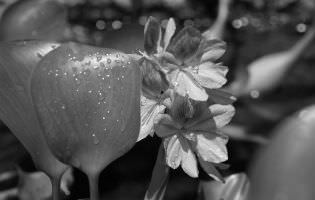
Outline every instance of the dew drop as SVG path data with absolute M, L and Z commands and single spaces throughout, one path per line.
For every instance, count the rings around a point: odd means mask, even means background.
M 101 61 L 100 66 L 103 68 L 105 68 L 105 64 L 102 62 Z
M 95 70 L 99 68 L 100 67 L 96 65 L 92 68 L 94 69 L 95 69 Z
M 104 92 L 100 90 L 101 91 L 98 91 L 97 95 L 99 100 L 101 101 L 104 100 L 105 96 Z
M 75 81 L 77 85 L 80 85 L 81 83 L 80 79 L 77 77 L 75 77 Z
M 98 62 L 102 59 L 102 56 L 101 55 L 97 55 L 96 58 Z
M 85 78 L 89 78 L 88 77 L 91 73 L 90 69 L 87 69 L 83 71 L 83 75 Z
M 93 138 L 93 142 L 95 145 L 99 144 L 99 140 L 97 136 L 93 133 L 92 136 Z
M 111 59 L 109 57 L 107 60 L 108 65 L 109 64 L 111 63 Z

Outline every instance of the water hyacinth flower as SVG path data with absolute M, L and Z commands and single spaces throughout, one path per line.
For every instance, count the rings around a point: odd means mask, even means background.
M 192 99 L 202 101 L 206 101 L 209 96 L 206 89 L 213 89 L 220 88 L 226 81 L 225 76 L 227 72 L 227 68 L 213 62 L 222 56 L 225 51 L 225 43 L 218 40 L 205 40 L 198 30 L 191 27 L 187 27 L 183 29 L 174 37 L 176 26 L 172 17 L 168 22 L 164 34 L 158 21 L 154 18 L 150 17 L 145 26 L 144 33 L 144 52 L 142 52 L 142 56 L 139 60 L 142 73 L 142 92 L 143 96 L 141 100 L 141 129 L 138 141 L 144 138 L 149 134 L 153 135 L 153 121 L 157 116 L 165 111 L 165 108 L 170 106 L 170 101 L 169 96 L 173 90 L 177 93 L 183 96 L 187 96 Z
M 217 180 L 223 180 L 213 165 L 213 163 L 220 163 L 225 161 L 228 159 L 226 145 L 228 138 L 220 133 L 217 129 L 226 125 L 231 119 L 235 111 L 233 105 L 209 104 L 206 102 L 196 102 L 189 99 L 188 96 L 184 97 L 179 95 L 175 95 L 169 114 L 160 114 L 156 120 L 155 130 L 157 135 L 164 138 L 164 145 L 166 153 L 166 161 L 169 166 L 174 169 L 178 168 L 180 164 L 182 168 L 190 177 L 198 177 L 197 159 L 199 161 L 201 166 L 210 176 Z
M 152 135 L 154 132 L 154 120 L 158 114 L 164 113 L 166 106 L 169 102 L 168 94 L 167 92 L 169 85 L 166 75 L 163 71 L 158 59 L 165 50 L 161 45 L 161 41 L 162 35 L 161 28 L 159 22 L 154 18 L 150 17 L 145 26 L 144 33 L 144 47 L 145 51 L 143 52 L 139 62 L 141 68 L 142 76 L 142 86 L 141 109 L 141 128 L 139 136 L 138 141 L 144 138 L 148 135 Z M 173 19 L 170 19 L 168 23 L 167 28 L 164 35 L 164 46 L 167 46 L 170 40 L 172 34 L 174 33 L 175 29 L 171 30 L 175 23 Z
M 172 39 L 170 43 L 166 48 L 166 53 L 162 54 L 161 61 L 164 70 L 166 71 L 167 77 L 173 89 L 182 96 L 186 96 L 197 101 L 205 101 L 209 98 L 205 88 L 212 89 L 216 89 L 222 87 L 226 82 L 225 76 L 228 71 L 227 67 L 214 63 L 218 59 L 225 53 L 225 42 L 218 40 L 206 40 L 197 29 L 190 26 L 187 26 L 180 30 Z

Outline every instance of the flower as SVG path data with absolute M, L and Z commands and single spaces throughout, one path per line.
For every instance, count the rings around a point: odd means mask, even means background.
M 166 72 L 169 81 L 175 92 L 182 96 L 188 95 L 191 99 L 198 101 L 205 101 L 209 98 L 205 88 L 214 89 L 222 87 L 226 82 L 225 76 L 228 71 L 228 68 L 219 64 L 213 63 L 225 53 L 225 42 L 218 40 L 206 40 L 197 29 L 190 26 L 187 26 L 180 31 L 171 41 L 169 45 L 165 47 L 166 51 L 162 54 L 160 59 L 161 65 Z
M 142 52 L 142 56 L 139 60 L 140 65 L 142 74 L 142 86 L 141 109 L 141 127 L 138 139 L 138 142 L 148 135 L 152 135 L 154 132 L 154 121 L 157 115 L 163 113 L 169 100 L 167 91 L 169 87 L 169 83 L 167 79 L 166 80 L 166 75 L 162 70 L 161 66 L 158 59 L 165 50 L 162 46 L 167 46 L 175 30 L 175 28 L 172 32 L 172 27 L 174 27 L 174 20 L 171 18 L 168 23 L 163 39 L 164 39 L 164 45 L 161 45 L 161 37 L 162 39 L 161 27 L 158 21 L 154 18 L 150 17 L 145 26 L 144 35 L 144 47 L 145 51 Z
M 228 104 L 220 104 L 204 102 L 198 102 L 190 100 L 187 95 L 184 97 L 175 94 L 171 108 L 168 114 L 160 114 L 155 122 L 155 128 L 156 134 L 164 139 L 164 145 L 166 153 L 166 162 L 171 168 L 176 169 L 180 164 L 182 168 L 190 177 L 198 177 L 197 158 L 201 165 L 206 172 L 215 179 L 220 180 L 220 177 L 213 164 L 224 162 L 228 159 L 226 145 L 228 138 L 219 132 L 217 129 L 222 127 L 229 123 L 235 112 L 234 107 Z

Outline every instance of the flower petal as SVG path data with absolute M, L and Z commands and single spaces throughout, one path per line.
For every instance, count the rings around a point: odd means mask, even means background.
M 189 70 L 197 82 L 202 86 L 207 88 L 214 89 L 222 87 L 226 82 L 228 80 L 224 77 L 228 71 L 227 67 L 215 64 L 211 62 L 205 62 L 207 63 L 202 63 L 202 64 L 193 68 L 193 70 Z
M 168 45 L 167 51 L 173 53 L 176 58 L 184 62 L 188 59 L 192 57 L 197 51 L 202 38 L 200 32 L 196 29 L 191 26 L 186 26 L 173 38 L 169 46 Z
M 223 177 L 220 173 L 215 167 L 213 164 L 213 163 L 205 161 L 201 158 L 199 156 L 199 161 L 200 165 L 205 172 L 211 177 L 217 181 L 219 181 L 223 183 L 225 182 L 224 178 Z
M 171 116 L 177 121 L 182 123 L 182 124 L 188 119 L 193 117 L 194 111 L 193 105 L 191 101 L 188 97 L 187 95 L 183 97 L 183 96 L 176 94 L 175 93 L 172 105 L 170 111 Z
M 203 131 L 207 132 L 213 130 L 214 130 L 217 128 L 214 119 L 213 121 L 213 116 L 208 108 L 208 104 L 205 102 L 197 102 L 199 103 L 194 106 L 194 115 L 189 121 L 188 119 L 184 125 L 184 129 L 187 130 L 194 132 L 195 131 Z
M 226 161 L 228 158 L 226 146 L 228 139 L 227 137 L 220 136 L 210 133 L 205 132 L 201 134 L 196 134 L 196 138 L 195 145 L 196 151 L 200 157 L 204 160 L 208 162 L 218 163 Z
M 235 108 L 231 105 L 226 105 L 214 104 L 209 107 L 209 109 L 213 116 L 213 118 L 217 127 L 217 128 L 221 128 L 226 125 L 230 122 L 235 113 Z
M 175 32 L 176 28 L 176 26 L 175 22 L 173 18 L 170 18 L 168 21 L 165 32 L 164 37 L 164 51 L 168 46 L 170 41 Z
M 204 48 L 203 54 L 201 58 L 201 62 L 211 61 L 215 61 L 221 57 L 222 57 L 225 52 L 226 47 L 226 43 L 220 40 L 211 40 L 206 42 L 206 46 Z
M 157 52 L 157 50 L 160 45 L 161 37 L 161 29 L 160 24 L 156 18 L 150 17 L 147 22 L 144 29 L 144 48 L 147 54 L 153 54 Z
M 189 145 L 188 141 L 184 138 L 183 137 L 179 137 L 179 140 L 182 146 L 182 151 L 181 158 L 182 156 L 181 166 L 185 173 L 194 178 L 198 177 L 199 172 L 198 170 L 196 158 L 192 150 Z
M 156 117 L 160 114 L 164 112 L 166 106 L 158 104 L 155 100 L 153 100 L 146 98 L 143 96 L 141 96 L 141 126 L 139 135 L 137 141 L 139 141 L 146 137 L 150 134 L 153 134 L 154 132 L 154 121 Z
M 188 76 L 185 72 L 180 71 L 177 71 L 170 73 L 168 77 L 169 77 L 170 81 L 174 86 L 174 89 L 176 93 L 182 96 L 186 96 L 187 95 L 192 99 L 198 101 L 206 101 L 208 98 L 208 96 L 205 90 L 205 89 L 198 85 L 198 83 L 192 78 Z
M 169 86 L 169 84 L 166 78 L 166 75 L 160 70 L 158 65 L 150 60 L 144 59 L 139 63 L 141 64 L 142 80 L 142 91 L 145 96 L 150 97 L 157 97 L 161 95 L 161 93 L 167 90 Z
M 209 96 L 208 101 L 209 103 L 213 104 L 220 104 L 224 105 L 231 104 L 235 101 L 236 101 L 236 98 L 230 94 L 222 90 L 218 89 L 207 89 L 206 87 L 206 91 Z
M 164 141 L 164 146 L 166 153 L 166 161 L 167 165 L 174 169 L 178 168 L 181 162 L 181 158 L 182 148 L 180 143 L 176 135 L 175 135 L 170 138 L 166 138 Z
M 175 126 L 178 124 L 167 114 L 159 114 L 156 118 L 154 123 L 155 125 L 155 130 L 156 134 L 160 137 L 169 137 L 175 134 L 179 131 L 179 128 Z

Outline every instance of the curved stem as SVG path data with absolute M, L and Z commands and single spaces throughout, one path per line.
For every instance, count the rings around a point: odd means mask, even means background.
M 55 200 L 60 200 L 60 183 L 62 175 L 60 175 L 50 178 L 52 183 L 52 199 Z
M 100 199 L 99 194 L 99 188 L 98 190 L 99 184 L 98 186 L 99 178 L 99 173 L 97 172 L 98 173 L 94 173 L 88 174 L 89 183 L 90 195 L 90 200 L 98 200 Z

